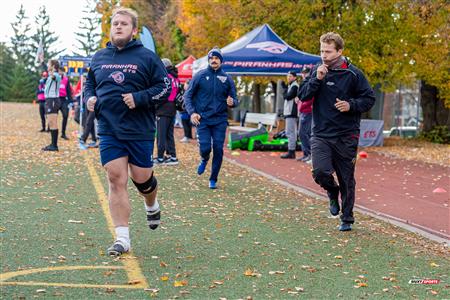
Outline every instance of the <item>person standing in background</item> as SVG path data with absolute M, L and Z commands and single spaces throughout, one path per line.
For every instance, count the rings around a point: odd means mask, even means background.
M 300 101 L 298 97 L 296 97 L 295 100 L 298 106 L 299 116 L 299 134 L 303 156 L 297 160 L 304 162 L 309 163 L 311 162 L 311 149 L 310 140 L 311 136 L 312 114 L 312 107 L 314 98 L 307 101 Z M 304 82 L 306 77 L 309 76 L 310 68 L 306 67 L 301 71 L 302 82 L 300 85 L 300 90 L 303 82 Z
M 171 81 L 171 90 L 168 101 L 156 105 L 157 127 L 157 157 L 154 161 L 155 164 L 173 165 L 177 165 L 179 162 L 177 158 L 175 145 L 174 132 L 174 126 L 176 111 L 176 107 L 175 100 L 180 88 L 180 84 L 178 78 L 178 72 L 169 59 L 163 58 L 162 60 Z
M 60 110 L 62 114 L 62 119 L 61 138 L 67 140 L 69 139 L 66 134 L 66 129 L 68 120 L 69 110 L 69 104 L 73 103 L 71 87 L 69 79 L 65 74 L 65 70 L 64 67 L 60 66 L 59 69 L 59 74 L 61 77 L 59 96 L 61 101 L 61 105 Z
M 57 144 L 58 138 L 57 115 L 61 105 L 61 101 L 59 97 L 60 84 L 61 78 L 58 72 L 59 68 L 59 64 L 58 60 L 48 60 L 48 77 L 46 81 L 45 90 L 45 107 L 49 126 L 51 135 L 51 144 L 41 149 L 44 151 L 59 151 Z
M 180 141 L 180 142 L 184 143 L 188 143 L 189 141 L 193 139 L 192 130 L 192 126 L 189 115 L 185 109 L 185 106 L 183 111 L 181 111 L 180 116 L 182 121 L 184 136 Z M 190 80 L 187 80 L 183 87 L 185 92 L 187 90 L 189 86 Z M 183 105 L 184 107 L 184 102 Z
M 287 75 L 288 85 L 283 95 L 284 97 L 284 108 L 283 113 L 285 120 L 285 131 L 288 138 L 288 152 L 280 156 L 280 158 L 285 159 L 295 159 L 296 155 L 295 155 L 297 143 L 297 109 L 298 111 L 295 101 L 298 91 L 297 74 L 293 71 L 289 71 Z
M 39 107 L 39 111 L 41 122 L 41 130 L 38 132 L 45 132 L 46 130 L 46 125 L 45 98 L 45 86 L 48 75 L 48 74 L 45 70 L 41 75 L 41 80 L 40 78 L 39 82 L 36 95 L 37 95 L 37 99 Z

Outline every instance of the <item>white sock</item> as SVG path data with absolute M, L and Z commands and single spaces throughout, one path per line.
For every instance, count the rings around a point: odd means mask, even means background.
M 157 199 L 155 199 L 155 201 L 153 205 L 152 206 L 148 206 L 146 202 L 144 200 L 144 204 L 147 211 L 156 211 L 160 207 Z
M 121 226 L 115 227 L 116 239 L 117 240 L 121 241 L 128 250 L 129 250 L 131 245 L 130 240 L 129 231 L 129 227 Z

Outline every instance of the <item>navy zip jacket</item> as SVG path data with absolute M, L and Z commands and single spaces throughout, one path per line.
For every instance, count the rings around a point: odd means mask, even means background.
M 94 95 L 98 98 L 95 107 L 95 114 L 98 121 L 98 135 L 114 135 L 117 139 L 128 140 L 153 140 L 155 133 L 155 105 L 167 100 L 171 86 L 166 70 L 159 57 L 144 47 L 140 41 L 133 40 L 120 50 L 109 42 L 106 48 L 97 51 L 92 60 L 85 87 L 85 101 Z M 132 93 L 136 107 L 130 110 L 124 102 L 122 94 Z
M 333 137 L 347 135 L 359 135 L 361 113 L 369 111 L 375 102 L 375 98 L 374 93 L 363 73 L 357 68 L 345 60 L 339 68 L 333 69 L 329 69 L 327 75 L 321 80 L 317 79 L 316 75 L 318 65 L 314 68 L 309 77 L 307 77 L 300 87 L 298 95 L 301 101 L 307 101 L 314 97 L 313 110 L 313 118 L 312 135 L 319 137 Z M 336 102 L 336 98 L 349 102 L 351 109 L 347 112 L 341 112 L 334 106 Z
M 231 77 L 222 70 L 222 68 L 215 70 L 208 66 L 208 68 L 200 71 L 195 75 L 189 85 L 188 89 L 184 95 L 184 100 L 186 109 L 189 114 L 198 113 L 201 117 L 200 123 L 201 122 L 212 125 L 228 120 L 227 104 L 226 100 L 229 95 L 233 98 L 233 107 L 239 106 L 239 102 L 237 98 L 235 84 Z

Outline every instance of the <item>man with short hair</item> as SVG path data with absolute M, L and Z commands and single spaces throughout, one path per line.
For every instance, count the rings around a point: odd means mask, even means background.
M 112 246 L 106 252 L 114 257 L 130 251 L 131 244 L 128 227 L 131 209 L 127 188 L 129 175 L 143 198 L 149 227 L 153 230 L 157 228 L 160 223 L 160 207 L 156 198 L 157 192 L 157 182 L 152 169 L 153 163 L 152 156 L 155 132 L 155 105 L 167 100 L 170 84 L 166 71 L 160 59 L 151 51 L 143 47 L 142 42 L 132 39 L 138 32 L 136 12 L 128 8 L 118 8 L 113 11 L 111 22 L 110 41 L 105 49 L 98 50 L 92 59 L 90 70 L 87 77 L 85 96 L 87 100 L 87 107 L 89 111 L 94 111 L 98 122 L 99 143 L 101 162 L 106 169 L 109 186 L 109 192 L 108 196 L 111 215 L 115 227 L 116 239 Z
M 213 154 L 211 174 L 209 180 L 209 189 L 217 189 L 217 181 L 223 158 L 223 148 L 228 122 L 228 107 L 236 107 L 239 103 L 237 98 L 235 85 L 231 77 L 222 70 L 223 56 L 219 48 L 212 48 L 208 54 L 208 67 L 195 74 L 184 96 L 186 109 L 190 116 L 191 121 L 197 128 L 197 132 L 199 139 L 201 161 L 197 169 L 198 176 L 204 173 L 209 160 L 212 146 Z
M 340 35 L 331 31 L 320 37 L 320 48 L 322 63 L 313 69 L 311 75 L 305 79 L 305 83 L 301 85 L 299 96 L 301 101 L 306 101 L 314 97 L 313 112 L 313 122 L 311 143 L 313 174 L 313 178 L 320 186 L 326 190 L 330 201 L 330 213 L 334 216 L 338 215 L 340 210 L 339 199 L 340 193 L 342 202 L 342 209 L 340 231 L 350 231 L 354 222 L 353 210 L 355 198 L 355 180 L 354 175 L 357 151 L 361 113 L 366 112 L 376 103 L 374 93 L 363 73 L 346 59 L 342 54 L 344 47 L 344 41 Z M 333 175 L 335 170 L 338 179 L 339 185 L 335 182 Z

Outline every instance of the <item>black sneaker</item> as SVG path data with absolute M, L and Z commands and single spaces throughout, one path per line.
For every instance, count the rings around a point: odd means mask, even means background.
M 330 204 L 329 203 L 329 208 L 331 215 L 336 216 L 339 214 L 340 208 L 338 199 L 339 197 L 339 188 L 336 188 L 335 191 L 329 192 L 328 190 L 327 193 L 329 198 Z
M 167 157 L 164 161 L 165 164 L 168 165 L 178 165 L 179 163 L 178 159 L 175 157 Z
M 64 134 L 60 136 L 62 137 L 61 138 L 65 140 L 69 140 L 69 138 Z
M 59 151 L 58 147 L 53 145 L 49 145 L 43 148 L 42 147 L 42 151 Z
M 155 230 L 160 224 L 161 212 L 159 207 L 157 210 L 153 211 L 146 211 L 147 215 L 147 223 L 150 229 Z
M 107 250 L 107 254 L 110 256 L 120 256 L 123 254 L 128 252 L 129 250 L 130 249 L 126 249 L 124 244 L 121 241 L 117 240 L 116 240 L 113 245 L 108 248 Z
M 339 227 L 339 231 L 351 231 L 352 229 L 352 224 L 350 223 L 344 223 L 343 221 Z
M 153 160 L 153 164 L 156 165 L 164 165 L 165 163 L 165 159 L 163 158 L 157 158 Z

